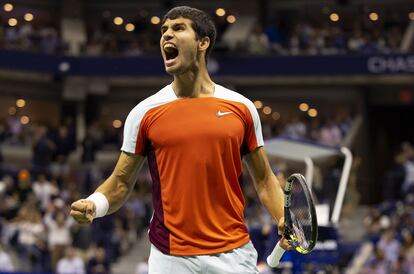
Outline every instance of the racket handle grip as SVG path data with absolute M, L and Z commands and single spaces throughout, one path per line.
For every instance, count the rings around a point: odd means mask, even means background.
M 272 252 L 267 258 L 267 264 L 271 267 L 275 267 L 279 264 L 280 260 L 283 255 L 285 251 L 280 245 L 280 240 L 275 247 Z

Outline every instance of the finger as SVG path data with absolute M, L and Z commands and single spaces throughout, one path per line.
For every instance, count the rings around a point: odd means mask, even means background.
M 79 212 L 75 212 L 70 214 L 72 215 L 72 216 L 78 224 L 88 224 L 92 223 L 92 220 L 88 219 L 85 215 L 84 213 Z
M 282 238 L 280 242 L 280 245 L 283 249 L 288 250 L 292 250 L 293 248 L 292 244 L 286 239 L 284 238 Z
M 85 217 L 85 216 L 84 212 L 77 211 L 71 210 L 70 215 L 77 221 L 83 220 L 88 218 Z
M 86 205 L 85 217 L 91 222 L 92 222 L 95 216 L 95 208 L 96 208 L 94 203 L 92 202 L 91 202 Z
M 80 211 L 83 212 L 86 210 L 87 202 L 86 200 L 82 199 L 83 200 L 79 200 L 71 204 L 71 209 L 74 210 Z

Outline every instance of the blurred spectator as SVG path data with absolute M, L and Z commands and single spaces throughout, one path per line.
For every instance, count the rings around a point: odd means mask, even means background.
M 380 240 L 377 244 L 377 248 L 383 252 L 386 261 L 392 263 L 390 264 L 394 264 L 397 262 L 399 254 L 400 254 L 400 245 L 399 241 L 395 238 L 395 233 L 394 229 L 390 228 L 385 231 L 382 236 Z
M 41 126 L 36 129 L 34 138 L 33 153 L 33 167 L 36 173 L 47 173 L 49 165 L 52 161 L 53 152 L 56 146 L 48 136 L 48 131 L 45 126 Z
M 366 40 L 363 36 L 362 31 L 359 29 L 355 29 L 351 35 L 348 40 L 347 45 L 348 48 L 351 53 L 355 53 L 359 52 L 363 50 L 365 43 L 366 45 Z
M 414 192 L 414 149 L 411 144 L 407 142 L 403 142 L 400 146 L 394 158 L 393 164 L 390 169 L 386 172 L 384 180 L 384 198 L 388 201 L 394 201 L 404 199 L 408 195 Z
M 46 53 L 53 54 L 57 53 L 61 45 L 59 44 L 61 43 L 56 29 L 52 24 L 50 24 L 46 26 L 39 30 L 40 42 L 40 48 L 41 52 Z
M 18 244 L 19 258 L 22 266 L 30 268 L 25 271 L 35 271 L 33 272 L 45 271 L 44 266 L 44 255 L 46 236 L 46 231 L 41 219 L 40 212 L 37 211 L 36 207 L 30 206 L 25 206 L 21 208 L 18 217 L 14 220 L 17 222 L 18 230 Z
M 332 121 L 333 120 L 328 120 L 322 127 L 320 130 L 319 136 L 319 140 L 318 141 L 322 144 L 332 146 L 338 146 L 342 140 L 342 137 L 341 132 L 339 126 Z
M 383 250 L 378 248 L 375 248 L 374 252 L 371 256 L 366 263 L 366 264 L 361 271 L 360 274 L 386 274 L 390 273 L 390 268 L 389 264 L 385 259 Z
M 1 243 L 0 244 L 0 272 L 11 272 L 15 271 L 15 268 L 10 255 L 4 250 L 3 249 Z
M 307 128 L 305 123 L 298 117 L 294 117 L 291 122 L 287 125 L 286 126 L 283 135 L 284 135 L 290 138 L 297 139 L 301 139 L 306 137 L 307 135 Z
M 124 53 L 126 57 L 127 56 L 139 56 L 143 55 L 143 51 L 139 44 L 140 43 L 136 40 L 134 40 L 130 42 L 127 48 Z
M 140 262 L 138 263 L 136 267 L 135 274 L 148 274 L 149 268 L 148 269 L 148 265 L 147 261 L 149 260 L 144 260 L 146 261 Z
M 85 138 L 82 143 L 83 148 L 82 155 L 82 162 L 85 163 L 91 163 L 95 161 L 95 155 L 99 145 L 98 145 L 90 132 L 88 131 Z
M 402 187 L 402 192 L 406 194 L 414 192 L 414 149 L 411 144 L 407 143 L 403 143 L 402 145 L 403 161 L 404 171 L 405 169 L 405 175 Z
M 100 248 L 96 248 L 93 257 L 90 258 L 87 264 L 87 273 L 94 274 L 110 274 L 110 261 L 107 259 L 105 250 L 106 249 L 98 247 Z
M 248 38 L 247 43 L 247 49 L 249 53 L 254 54 L 259 54 L 257 55 L 269 53 L 270 49 L 270 45 L 269 40 L 265 33 L 263 32 L 262 27 L 258 24 L 256 24 L 253 28 Z
M 119 249 L 119 238 L 116 234 L 116 224 L 115 220 L 117 217 L 113 215 L 109 215 L 104 218 L 96 219 L 92 224 L 92 240 L 97 246 L 105 248 L 106 254 L 111 260 L 115 261 L 120 253 Z M 109 234 L 113 237 L 108 237 Z
M 38 180 L 33 183 L 33 190 L 37 198 L 40 202 L 40 206 L 43 212 L 47 209 L 48 206 L 52 196 L 56 196 L 59 194 L 59 190 L 56 185 L 52 184 L 51 182 L 47 180 L 46 175 L 42 173 L 40 173 L 37 178 L 37 179 Z
M 135 232 L 140 231 L 144 228 L 145 224 L 144 222 L 148 212 L 145 203 L 145 192 L 144 194 L 140 193 L 140 190 L 135 190 L 131 195 L 129 200 L 127 201 L 125 205 L 126 215 L 131 226 L 135 227 Z M 143 182 L 138 182 L 143 184 L 145 183 Z
M 76 253 L 75 249 L 72 247 L 67 247 L 65 251 L 65 257 L 64 257 L 58 261 L 56 271 L 57 274 L 82 274 L 86 273 L 85 270 L 85 266 L 83 261 Z
M 16 194 L 15 196 L 15 188 L 13 178 L 10 176 L 5 176 L 1 179 L 0 184 L 0 198 L 2 202 L 0 204 L 0 221 L 2 217 L 6 220 L 10 220 L 17 216 L 17 213 L 19 209 L 20 203 Z M 3 241 L 6 242 L 8 241 Z
M 21 124 L 19 119 L 17 115 L 10 115 L 7 120 L 8 130 L 11 136 L 10 137 L 10 142 L 13 144 L 17 144 L 21 142 L 21 136 L 23 129 L 23 125 Z
M 56 269 L 57 262 L 64 256 L 65 251 L 72 243 L 71 229 L 74 224 L 74 220 L 63 211 L 59 211 L 55 213 L 49 212 L 44 216 L 44 222 L 48 230 L 48 247 L 51 257 L 52 269 Z
M 93 37 L 86 46 L 85 53 L 86 55 L 91 56 L 98 56 L 102 54 L 103 52 L 103 46 L 102 44 L 97 37 Z
M 21 45 L 21 49 L 26 50 L 31 50 L 34 45 L 33 40 L 33 39 L 35 35 L 35 31 L 33 27 L 33 24 L 29 23 L 23 23 L 20 28 L 20 32 Z
M 406 161 L 406 157 L 405 153 L 401 152 L 396 154 L 393 158 L 393 162 L 391 168 L 385 173 L 384 180 L 384 190 L 383 188 L 384 199 L 387 201 L 396 201 L 402 199 L 403 195 L 402 186 L 405 176 L 405 171 L 404 162 Z
M 65 126 L 60 126 L 58 130 L 57 136 L 56 136 L 54 141 L 55 145 L 55 149 L 54 151 L 56 156 L 54 157 L 57 159 L 60 157 L 64 158 L 65 161 L 66 159 L 69 154 L 71 150 L 71 147 L 69 133 L 68 128 Z

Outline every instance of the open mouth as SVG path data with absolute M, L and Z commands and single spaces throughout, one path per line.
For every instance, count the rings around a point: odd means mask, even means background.
M 167 61 L 173 60 L 178 56 L 179 52 L 177 48 L 172 44 L 165 44 L 163 48 L 165 54 L 166 60 Z

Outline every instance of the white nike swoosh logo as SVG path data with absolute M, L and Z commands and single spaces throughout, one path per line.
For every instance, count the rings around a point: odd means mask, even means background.
M 234 113 L 232 112 L 224 112 L 218 111 L 216 114 L 217 117 L 220 117 L 230 114 Z

